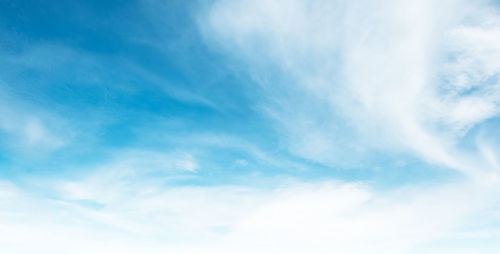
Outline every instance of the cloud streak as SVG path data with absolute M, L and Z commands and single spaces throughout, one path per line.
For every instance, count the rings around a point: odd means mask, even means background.
M 427 161 L 469 173 L 493 169 L 491 164 L 479 168 L 460 158 L 475 153 L 459 145 L 462 139 L 488 120 L 498 116 L 498 63 L 496 55 L 500 52 L 497 41 L 498 17 L 493 6 L 480 2 L 447 1 L 440 3 L 428 1 L 411 2 L 388 1 L 381 5 L 363 1 L 325 1 L 315 2 L 294 0 L 269 3 L 265 1 L 218 1 L 206 12 L 202 30 L 213 44 L 226 50 L 247 64 L 256 82 L 263 86 L 265 111 L 286 131 L 282 138 L 291 152 L 306 158 L 331 165 L 342 165 L 346 151 L 362 155 L 374 150 L 398 151 L 402 149 Z M 271 76 L 282 76 L 271 80 Z

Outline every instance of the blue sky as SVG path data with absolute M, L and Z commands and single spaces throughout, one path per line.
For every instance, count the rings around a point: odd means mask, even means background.
M 0 2 L 0 247 L 8 253 L 229 253 L 493 253 L 500 248 L 500 194 L 500 121 L 500 8 L 496 1 L 373 1 L 243 0 L 169 1 L 149 0 L 127 1 L 6 1 Z

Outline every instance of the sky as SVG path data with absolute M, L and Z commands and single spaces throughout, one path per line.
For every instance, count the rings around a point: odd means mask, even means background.
M 44 253 L 139 253 L 208 254 L 212 253 L 465 254 L 495 254 L 500 248 L 500 2 L 483 0 L 404 1 L 334 0 L 133 0 L 79 1 L 0 0 L 0 253 Z

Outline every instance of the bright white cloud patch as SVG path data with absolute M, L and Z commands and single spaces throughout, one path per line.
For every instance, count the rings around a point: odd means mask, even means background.
M 492 200 L 498 200 L 498 189 L 491 185 L 479 185 L 463 183 L 440 186 L 430 186 L 424 190 L 420 186 L 379 193 L 360 183 L 325 182 L 313 183 L 289 182 L 271 189 L 244 188 L 235 186 L 213 187 L 175 187 L 165 188 L 159 181 L 137 181 L 101 175 L 98 187 L 85 180 L 71 183 L 92 191 L 95 195 L 85 195 L 85 201 L 62 196 L 62 199 L 51 199 L 28 193 L 7 182 L 1 184 L 1 206 L 0 247 L 10 253 L 32 253 L 42 249 L 50 249 L 52 253 L 65 253 L 70 250 L 74 253 L 104 252 L 139 253 L 248 253 L 329 253 L 333 251 L 348 254 L 373 252 L 382 253 L 459 253 L 496 253 L 500 233 L 494 225 L 500 221 L 500 215 Z M 56 183 L 66 192 L 69 183 Z
M 264 104 L 267 112 L 287 131 L 283 138 L 293 153 L 313 160 L 332 165 L 342 165 L 349 153 L 364 154 L 372 148 L 395 150 L 405 149 L 428 161 L 467 172 L 480 170 L 462 158 L 471 151 L 456 145 L 474 126 L 480 128 L 481 123 L 499 115 L 499 48 L 498 40 L 499 18 L 494 7 L 485 2 L 445 1 L 387 1 L 382 4 L 369 1 L 305 1 L 300 0 L 278 1 L 222 1 L 216 1 L 207 13 L 203 29 L 207 37 L 226 50 L 249 64 L 250 72 L 262 86 L 267 98 Z

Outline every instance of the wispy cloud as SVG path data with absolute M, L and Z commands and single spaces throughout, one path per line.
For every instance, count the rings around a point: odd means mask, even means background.
M 0 86 L 0 97 L 2 97 L 2 102 L 0 102 L 0 130 L 4 137 L 1 142 L 14 151 L 26 155 L 40 155 L 45 153 L 49 153 L 62 147 L 69 143 L 72 138 L 73 134 L 68 123 L 62 119 L 57 114 L 53 114 L 44 110 L 36 109 L 32 106 L 18 101 L 1 90 L 2 86 Z
M 293 153 L 319 162 L 336 165 L 345 161 L 347 151 L 361 155 L 375 149 L 404 150 L 428 161 L 467 172 L 479 170 L 461 159 L 467 151 L 457 145 L 469 130 L 498 115 L 498 63 L 496 55 L 499 51 L 496 41 L 497 18 L 492 6 L 485 3 L 466 3 L 462 1 L 450 1 L 435 3 L 430 1 L 410 2 L 388 1 L 381 5 L 363 1 L 348 2 L 344 1 L 314 2 L 296 0 L 270 3 L 266 1 L 216 1 L 205 13 L 202 30 L 212 43 L 226 50 L 248 64 L 256 82 L 264 86 L 264 107 L 286 132 L 283 138 Z

